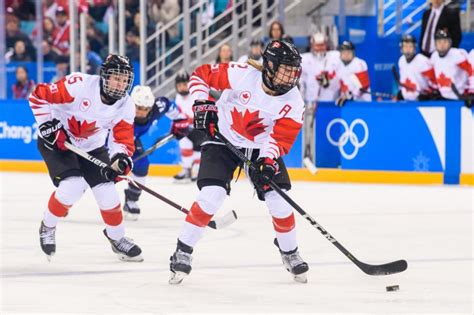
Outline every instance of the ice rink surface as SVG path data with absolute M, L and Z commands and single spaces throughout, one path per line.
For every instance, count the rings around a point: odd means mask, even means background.
M 291 196 L 341 243 L 361 260 L 370 263 L 382 263 L 400 259 L 408 260 L 408 270 L 401 274 L 375 277 L 365 275 L 296 212 L 300 253 L 310 266 L 307 285 L 296 283 L 282 266 L 278 251 L 273 244 L 273 228 L 264 203 L 259 202 L 245 178 L 233 184 L 233 191 L 218 216 L 233 208 L 238 212 L 239 218 L 232 226 L 222 230 L 209 230 L 195 248 L 192 274 L 179 286 L 168 285 L 170 256 L 173 252 L 184 215 L 144 192 L 141 199 L 142 215 L 137 222 L 127 222 L 127 234 L 141 246 L 145 261 L 141 263 L 127 263 L 117 260 L 102 232 L 103 226 L 100 214 L 90 191 L 71 209 L 68 217 L 59 223 L 56 236 L 57 252 L 49 264 L 39 247 L 38 228 L 53 187 L 47 174 L 1 173 L 1 314 L 20 313 L 134 314 L 207 313 L 319 313 L 342 314 L 349 313 L 372 314 L 473 314 L 473 189 L 459 186 L 419 186 L 294 183 Z M 197 191 L 196 185 L 174 185 L 171 179 L 150 178 L 147 185 L 186 207 L 191 206 Z M 385 286 L 399 284 L 399 292 L 385 292 Z M 125 183 L 120 183 L 118 187 L 122 196 Z

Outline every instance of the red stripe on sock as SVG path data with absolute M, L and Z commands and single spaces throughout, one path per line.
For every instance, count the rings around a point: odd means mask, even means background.
M 291 215 L 285 218 L 280 218 L 272 217 L 273 224 L 275 231 L 282 233 L 286 233 L 289 232 L 295 228 L 295 220 L 293 212 Z
M 207 226 L 213 215 L 207 214 L 209 213 L 204 212 L 197 202 L 194 202 L 187 216 L 186 217 L 186 221 L 190 223 L 199 227 L 203 227 Z
M 183 157 L 187 157 L 192 156 L 194 151 L 192 150 L 194 149 L 181 149 L 181 154 Z
M 51 213 L 58 217 L 64 217 L 67 215 L 69 208 L 73 205 L 65 205 L 58 201 L 55 196 L 55 192 L 53 192 L 50 197 L 48 204 L 48 208 Z
M 100 209 L 101 213 L 104 223 L 111 226 L 116 226 L 122 223 L 123 218 L 120 204 L 117 205 L 117 206 L 111 209 Z

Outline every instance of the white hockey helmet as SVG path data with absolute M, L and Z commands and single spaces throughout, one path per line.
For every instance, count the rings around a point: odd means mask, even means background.
M 136 106 L 140 106 L 150 108 L 153 106 L 154 102 L 155 99 L 150 87 L 148 86 L 144 86 L 138 85 L 133 88 L 131 95 L 132 100 Z
M 316 44 L 325 44 L 327 43 L 327 39 L 326 35 L 321 32 L 315 32 L 311 37 L 311 43 Z
M 313 54 L 319 58 L 323 58 L 326 54 L 328 46 L 327 47 L 328 41 L 327 37 L 324 33 L 320 32 L 315 32 L 311 37 L 311 50 Z

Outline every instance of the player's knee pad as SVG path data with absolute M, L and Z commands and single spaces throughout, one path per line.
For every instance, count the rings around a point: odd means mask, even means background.
M 265 202 L 270 213 L 272 217 L 279 218 L 285 218 L 289 216 L 289 215 L 293 213 L 293 209 L 290 204 L 283 199 L 277 192 L 273 191 L 270 191 L 265 194 Z
M 226 191 L 223 187 L 217 186 L 206 186 L 201 189 L 197 197 L 196 201 L 203 210 L 210 215 L 214 215 L 217 211 L 222 205 L 225 199 L 226 195 Z
M 98 205 L 101 210 L 106 210 L 113 209 L 120 205 L 120 201 L 118 193 L 115 187 L 115 184 L 111 182 L 100 184 L 95 186 L 91 189 L 94 195 L 96 201 Z
M 82 196 L 88 187 L 87 183 L 83 177 L 75 176 L 73 177 L 68 177 L 63 180 L 61 180 L 55 193 L 55 198 L 62 204 L 71 206 L 79 200 Z

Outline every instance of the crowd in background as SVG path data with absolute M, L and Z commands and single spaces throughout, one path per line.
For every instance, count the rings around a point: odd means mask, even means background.
M 319 35 L 311 34 L 307 56 L 303 55 L 303 73 L 301 85 L 303 95 L 307 101 L 313 101 L 317 98 L 344 103 L 346 99 L 371 100 L 370 82 L 368 77 L 367 64 L 355 56 L 355 46 L 350 42 L 341 43 L 337 59 L 342 61 L 342 65 L 355 59 L 359 66 L 353 66 L 348 75 L 355 75 L 360 81 L 354 85 L 354 80 L 345 81 L 341 79 L 336 88 L 337 92 L 330 92 L 331 97 L 326 97 L 325 92 L 306 87 L 313 84 L 306 77 L 315 77 L 315 85 L 320 89 L 331 89 L 330 83 L 335 69 L 322 69 L 323 61 L 318 65 L 313 64 L 310 57 L 324 55 L 322 60 L 331 59 L 331 54 L 325 57 L 329 47 L 326 34 Z M 53 62 L 56 66 L 57 74 L 54 81 L 67 74 L 70 57 L 70 29 L 68 0 L 43 0 L 43 37 L 40 48 L 45 62 Z M 35 20 L 36 15 L 34 1 L 18 0 L 6 0 L 6 53 L 5 57 L 7 62 L 22 62 L 35 61 L 37 49 L 34 44 L 38 29 Z M 87 13 L 87 73 L 97 74 L 103 60 L 108 53 L 108 38 L 107 29 L 109 17 L 117 8 L 117 0 L 79 0 L 78 12 Z M 459 13 L 444 4 L 444 0 L 431 0 L 431 7 L 423 14 L 421 36 L 419 43 L 421 52 L 428 56 L 435 50 L 434 39 L 436 31 L 440 29 L 446 30 L 450 35 L 453 47 L 458 47 L 461 40 Z M 251 59 L 261 62 L 261 53 L 267 43 L 274 39 L 292 41 L 292 37 L 285 33 L 284 25 L 274 20 L 271 24 L 265 37 L 252 39 L 247 54 L 236 57 L 228 43 L 221 44 L 214 62 L 219 63 L 227 63 L 231 61 L 244 62 Z M 126 0 L 126 55 L 133 61 L 139 61 L 140 37 L 140 23 L 139 0 Z M 147 9 L 148 35 L 155 30 L 157 23 L 165 24 L 182 13 L 182 0 L 149 0 Z M 12 88 L 14 98 L 25 98 L 34 86 L 34 81 L 29 78 L 26 67 L 18 67 L 16 73 L 17 81 Z M 232 0 L 214 0 L 203 16 L 202 23 L 206 23 L 232 5 Z M 166 39 L 167 43 L 180 42 L 182 34 L 177 23 L 166 30 Z M 78 64 L 80 55 L 76 52 L 75 57 Z M 324 67 L 328 67 L 328 62 L 324 61 Z M 304 68 L 314 67 L 315 71 Z M 342 56 L 348 56 L 346 62 Z M 152 51 L 156 47 L 149 47 Z M 348 51 L 353 55 L 343 52 Z

